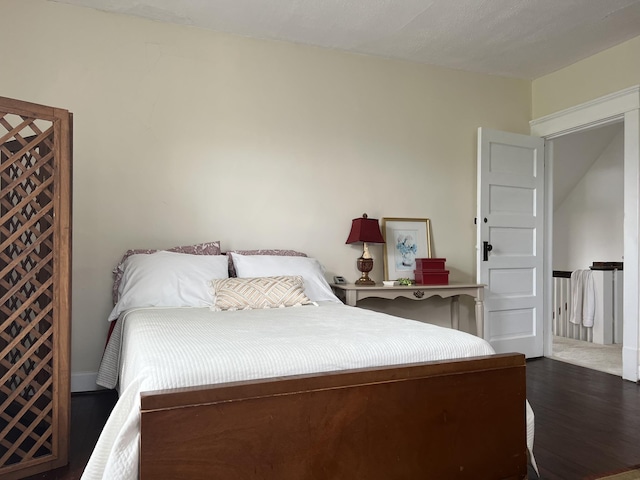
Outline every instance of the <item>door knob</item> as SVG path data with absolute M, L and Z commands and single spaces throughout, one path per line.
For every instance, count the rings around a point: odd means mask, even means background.
M 483 261 L 488 261 L 488 254 L 493 248 L 491 244 L 490 245 L 488 241 L 483 241 Z

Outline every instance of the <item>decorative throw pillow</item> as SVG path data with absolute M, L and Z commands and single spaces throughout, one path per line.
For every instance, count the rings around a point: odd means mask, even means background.
M 225 310 L 239 310 L 289 307 L 313 304 L 304 293 L 304 284 L 302 276 L 278 276 L 274 277 L 240 278 L 216 279 L 211 282 L 214 303 L 211 309 L 216 311 Z
M 164 251 L 194 255 L 221 255 L 220 241 L 213 241 L 187 246 L 179 246 L 170 248 Z M 152 254 L 160 250 L 155 249 L 135 249 L 127 251 L 113 271 L 113 276 L 114 280 L 112 288 L 112 299 L 115 306 L 119 298 L 119 288 L 124 272 L 124 263 L 130 255 L 143 254 Z

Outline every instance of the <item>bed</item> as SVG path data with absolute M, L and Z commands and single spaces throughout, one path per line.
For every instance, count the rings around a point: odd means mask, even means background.
M 122 266 L 124 273 L 112 316 L 118 319 L 105 352 L 98 383 L 119 390 L 119 396 L 82 477 L 127 479 L 196 478 L 220 479 L 455 478 L 526 478 L 533 437 L 533 417 L 525 397 L 524 356 L 517 354 L 497 355 L 486 341 L 465 333 L 340 304 L 328 287 L 318 260 L 300 256 L 230 254 L 236 278 L 229 278 L 222 260 L 172 252 L 131 255 Z M 208 279 L 206 290 L 186 292 L 185 285 L 192 283 L 201 289 L 201 279 Z

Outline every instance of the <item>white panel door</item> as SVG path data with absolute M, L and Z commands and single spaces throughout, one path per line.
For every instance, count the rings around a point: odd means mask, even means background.
M 484 338 L 489 341 L 497 352 L 520 352 L 529 357 L 543 356 L 543 321 L 544 309 L 543 276 L 544 164 L 544 139 L 480 128 L 478 133 L 477 244 L 477 282 L 486 285 L 484 308 Z

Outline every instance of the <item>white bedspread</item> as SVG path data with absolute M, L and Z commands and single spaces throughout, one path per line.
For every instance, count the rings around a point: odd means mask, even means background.
M 121 350 L 113 345 L 103 361 L 112 366 L 112 372 L 119 372 L 120 397 L 105 426 L 83 475 L 82 479 L 136 479 L 138 474 L 140 393 L 144 391 L 290 375 L 486 355 L 495 353 L 486 341 L 466 333 L 334 303 L 322 303 L 319 307 L 309 306 L 294 308 L 225 312 L 214 312 L 206 308 L 138 309 L 127 312 L 120 318 L 123 328 Z M 114 335 L 111 341 L 119 341 L 120 335 Z

